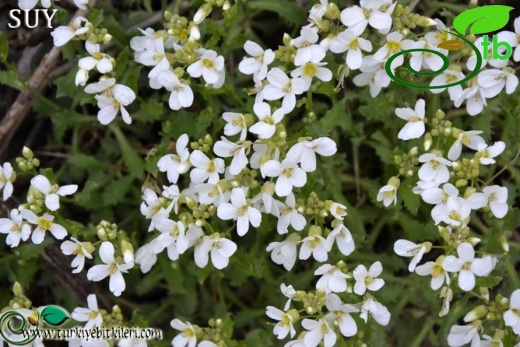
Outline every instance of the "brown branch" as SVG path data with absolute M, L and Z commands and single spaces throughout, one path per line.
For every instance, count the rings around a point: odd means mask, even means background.
M 41 92 L 48 82 L 51 71 L 55 68 L 59 61 L 61 55 L 60 48 L 54 46 L 44 57 L 42 61 L 31 77 L 28 83 L 29 88 L 21 92 L 0 123 L 0 161 L 5 161 L 9 145 L 12 138 L 17 130 L 25 119 L 35 98 L 33 91 Z M 74 18 L 81 16 L 85 16 L 89 11 L 79 10 L 75 13 Z M 95 6 L 99 0 L 91 0 L 91 6 Z

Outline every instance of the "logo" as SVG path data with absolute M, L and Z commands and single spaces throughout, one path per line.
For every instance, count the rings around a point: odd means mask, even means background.
M 430 89 L 436 89 L 447 88 L 462 84 L 470 80 L 477 75 L 481 68 L 483 63 L 483 59 L 489 59 L 491 54 L 491 59 L 508 60 L 511 56 L 513 51 L 511 45 L 506 42 L 500 42 L 497 35 L 493 35 L 491 43 L 488 37 L 484 36 L 481 44 L 483 53 L 483 57 L 480 52 L 479 48 L 464 37 L 469 28 L 469 34 L 486 34 L 501 29 L 506 26 L 509 20 L 509 12 L 515 8 L 502 5 L 490 5 L 468 10 L 460 14 L 454 19 L 453 26 L 458 33 L 445 31 L 459 39 L 454 39 L 442 42 L 437 47 L 448 51 L 457 50 L 467 45 L 476 53 L 476 65 L 469 75 L 463 79 L 447 85 L 431 86 L 416 84 L 402 80 L 394 74 L 391 67 L 394 60 L 402 55 L 410 53 L 421 52 L 433 54 L 439 57 L 443 60 L 443 65 L 438 71 L 427 71 L 425 72 L 417 71 L 408 63 L 406 69 L 414 75 L 423 76 L 432 76 L 440 74 L 447 70 L 449 66 L 449 62 L 448 57 L 435 50 L 421 48 L 405 50 L 395 54 L 388 59 L 385 65 L 385 70 L 392 80 L 402 85 L 413 88 Z M 492 51 L 489 53 L 489 48 L 492 43 Z
M 8 27 L 12 29 L 20 28 L 23 22 L 24 27 L 31 29 L 35 28 L 39 26 L 40 14 L 42 14 L 46 23 L 45 28 L 53 28 L 52 24 L 52 20 L 56 14 L 58 10 L 40 9 L 29 10 L 25 9 L 14 9 L 10 10 L 8 15 L 10 20 L 13 20 L 8 23 Z
M 59 306 L 53 305 L 45 306 L 40 314 L 37 309 L 33 311 L 28 309 L 11 310 L 4 312 L 0 315 L 0 334 L 5 342 L 15 345 L 24 345 L 34 340 L 37 336 L 37 334 L 28 334 L 27 331 L 38 331 L 41 327 L 42 323 L 52 326 L 61 326 L 66 320 L 70 318 L 69 314 L 66 310 Z

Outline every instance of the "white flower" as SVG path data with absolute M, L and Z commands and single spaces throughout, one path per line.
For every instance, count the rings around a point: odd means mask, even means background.
M 271 182 L 267 181 L 262 186 L 261 190 L 251 201 L 253 202 L 253 206 L 262 212 L 273 214 L 274 216 L 279 217 L 280 213 L 278 205 L 280 202 L 273 198 L 275 191 L 275 184 Z
M 276 124 L 280 123 L 283 119 L 285 115 L 285 111 L 282 107 L 273 112 L 272 113 L 270 105 L 264 102 L 260 103 L 255 103 L 253 107 L 254 112 L 259 119 L 259 121 L 248 129 L 252 133 L 257 134 L 260 139 L 266 139 L 271 138 L 274 134 L 276 130 Z
M 464 90 L 462 92 L 454 102 L 455 107 L 460 107 L 463 101 L 466 100 L 466 107 L 467 111 L 470 116 L 474 116 L 481 113 L 483 110 L 484 106 L 487 106 L 487 102 L 484 93 L 483 88 L 479 86 L 476 80 L 469 81 L 470 86 Z
M 3 189 L 3 200 L 5 201 L 10 198 L 13 192 L 13 186 L 12 182 L 16 179 L 16 175 L 10 163 L 7 162 L 0 166 L 0 190 Z
M 218 183 L 220 179 L 219 174 L 224 173 L 225 167 L 225 163 L 221 158 L 217 158 L 210 160 L 201 150 L 196 150 L 190 154 L 190 161 L 194 168 L 191 170 L 190 175 L 191 181 L 196 184 L 206 182 L 214 184 Z
M 87 9 L 87 6 L 89 2 L 89 0 L 73 0 L 75 5 L 79 8 L 85 10 Z
M 142 215 L 146 217 L 146 219 L 151 219 L 152 221 L 147 231 L 151 231 L 155 229 L 153 222 L 153 216 L 163 210 L 164 210 L 159 199 L 156 192 L 148 188 L 143 191 L 142 197 L 143 201 L 140 206 L 140 211 Z
M 456 347 L 465 345 L 471 342 L 472 347 L 480 347 L 480 338 L 477 327 L 473 325 L 463 326 L 455 325 L 451 327 L 450 332 L 447 339 L 450 347 Z
M 408 268 L 410 272 L 414 271 L 417 265 L 422 258 L 423 255 L 431 249 L 431 243 L 425 242 L 421 244 L 416 244 L 410 241 L 403 239 L 399 239 L 401 240 L 396 241 L 394 245 L 394 252 L 400 256 L 407 257 L 414 257 L 410 263 Z
M 91 84 L 85 87 L 85 92 L 92 94 L 103 93 L 99 95 L 95 95 L 95 97 L 98 102 L 97 104 L 100 109 L 97 117 L 99 122 L 104 125 L 111 123 L 120 111 L 123 119 L 126 124 L 131 124 L 132 120 L 128 112 L 125 107 L 132 103 L 135 100 L 136 96 L 132 89 L 126 86 L 120 84 L 116 84 L 116 81 L 113 77 L 96 83 Z
M 224 69 L 224 58 L 221 56 L 217 56 L 217 52 L 210 50 L 204 50 L 201 55 L 199 60 L 189 66 L 187 70 L 191 77 L 197 78 L 201 76 L 203 77 L 206 83 L 211 84 L 217 83 L 219 79 L 219 75 Z
M 126 287 L 125 281 L 122 273 L 125 273 L 134 266 L 133 262 L 125 264 L 120 264 L 115 261 L 114 254 L 114 246 L 109 242 L 105 241 L 100 245 L 99 253 L 101 260 L 104 264 L 96 265 L 89 269 L 86 277 L 91 281 L 100 281 L 110 275 L 109 290 L 116 296 L 120 296 Z
M 85 43 L 85 47 L 87 51 L 91 56 L 82 58 L 78 61 L 78 65 L 82 70 L 90 71 L 95 68 L 102 74 L 110 73 L 113 69 L 113 66 L 109 59 L 107 55 L 101 53 L 100 49 L 100 45 L 87 40 Z
M 300 32 L 300 36 L 296 38 L 291 40 L 291 45 L 297 48 L 296 54 L 294 60 L 294 64 L 297 66 L 301 66 L 311 61 L 321 61 L 325 55 L 325 51 L 324 48 L 315 43 L 319 40 L 319 36 L 317 32 L 317 28 L 303 27 Z
M 18 246 L 21 241 L 27 241 L 31 233 L 31 229 L 30 225 L 23 221 L 23 217 L 18 209 L 12 209 L 10 212 L 10 218 L 0 218 L 0 233 L 7 234 L 6 240 L 6 244 L 13 248 Z
M 338 223 L 327 237 L 327 241 L 331 247 L 335 241 L 341 253 L 346 256 L 350 255 L 354 251 L 355 247 L 354 241 L 350 232 L 342 223 Z M 334 222 L 332 224 L 334 227 Z
M 504 314 L 503 318 L 506 326 L 512 327 L 515 334 L 520 334 L 520 289 L 516 289 L 511 295 L 509 302 L 509 308 Z
M 53 37 L 53 41 L 55 46 L 59 47 L 64 45 L 75 37 L 80 35 L 85 34 L 89 31 L 89 24 L 90 24 L 86 18 L 78 16 L 67 26 L 60 26 L 54 29 L 51 33 Z
M 306 224 L 306 220 L 304 216 L 298 212 L 298 211 L 295 207 L 295 198 L 293 193 L 288 195 L 284 204 L 276 200 L 280 214 L 277 225 L 277 230 L 279 234 L 284 234 L 288 232 L 288 226 L 291 225 L 295 230 L 300 231 L 304 228 Z
M 157 164 L 159 171 L 167 173 L 167 177 L 170 183 L 176 184 L 180 174 L 184 174 L 189 170 L 190 166 L 190 160 L 189 162 L 190 155 L 188 147 L 189 139 L 188 134 L 183 134 L 177 139 L 176 146 L 176 154 L 168 154 L 161 157 Z
M 341 22 L 358 35 L 361 35 L 365 30 L 368 25 L 380 31 L 380 33 L 385 34 L 389 31 L 392 25 L 392 19 L 391 15 L 395 6 L 391 1 L 375 0 L 367 0 L 360 3 L 361 7 L 355 6 L 345 8 L 341 13 Z M 387 10 L 381 10 L 385 6 Z
M 49 210 L 54 211 L 58 210 L 60 206 L 59 203 L 59 196 L 66 196 L 74 194 L 77 191 L 78 187 L 77 185 L 68 185 L 60 187 L 56 184 L 52 186 L 50 182 L 46 177 L 42 175 L 38 175 L 31 179 L 31 184 L 34 188 L 45 196 L 45 205 Z
M 458 272 L 458 284 L 460 288 L 466 292 L 472 290 L 475 286 L 475 276 L 481 277 L 488 276 L 494 267 L 494 263 L 492 257 L 488 255 L 480 259 L 475 259 L 475 252 L 472 245 L 467 242 L 462 242 L 457 248 L 458 258 L 452 255 L 446 257 L 443 263 L 443 268 L 449 272 Z
M 480 347 L 502 347 L 504 346 L 502 341 L 500 337 L 495 336 L 495 338 L 492 337 L 488 335 L 483 335 L 484 340 L 481 340 L 480 343 Z M 518 347 L 518 343 L 517 345 L 514 347 Z
M 229 258 L 237 251 L 237 245 L 232 241 L 225 238 L 221 238 L 218 233 L 208 236 L 203 235 L 201 228 L 193 228 L 188 231 L 187 236 L 191 239 L 196 239 L 195 244 L 195 251 L 194 258 L 198 267 L 202 268 L 207 265 L 209 258 L 209 254 L 211 254 L 211 260 L 215 268 L 220 270 L 226 267 L 229 262 Z
M 504 151 L 506 146 L 504 142 L 500 141 L 496 141 L 492 146 L 488 146 L 484 143 L 479 144 L 477 148 L 478 148 L 477 156 L 479 159 L 481 165 L 489 165 L 497 163 L 493 158 L 497 157 Z
M 226 123 L 224 130 L 224 134 L 227 136 L 232 136 L 241 133 L 240 137 L 240 141 L 245 141 L 247 134 L 247 130 L 246 119 L 242 113 L 228 112 L 224 112 L 222 116 Z
M 518 77 L 507 69 L 500 70 L 496 69 L 488 69 L 480 72 L 477 77 L 478 79 L 478 83 L 483 89 L 483 93 L 486 98 L 492 98 L 498 95 L 505 88 L 507 94 L 511 94 L 515 91 L 518 86 L 519 82 Z
M 515 32 L 507 31 L 502 31 L 497 34 L 499 42 L 505 42 L 509 43 L 512 47 L 516 47 L 513 56 L 513 60 L 516 62 L 520 61 L 520 50 L 519 46 L 520 40 L 520 18 L 516 18 L 514 22 L 514 26 Z
M 419 170 L 418 174 L 420 179 L 424 181 L 434 181 L 439 184 L 446 183 L 449 179 L 450 175 L 449 171 L 447 167 L 453 165 L 450 161 L 434 153 L 427 153 L 419 156 L 419 162 L 424 163 Z
M 75 320 L 81 322 L 86 322 L 84 329 L 91 329 L 94 327 L 101 327 L 103 320 L 102 314 L 99 311 L 96 296 L 95 294 L 91 294 L 87 296 L 87 308 L 79 307 L 75 308 L 71 314 L 71 317 Z
M 287 297 L 288 299 L 284 307 L 284 311 L 286 311 L 289 309 L 291 302 L 292 298 L 296 295 L 296 292 L 292 285 L 286 286 L 283 282 L 280 286 L 280 289 L 283 295 Z
M 446 284 L 450 285 L 450 278 L 448 274 L 443 267 L 443 263 L 445 258 L 444 256 L 440 256 L 435 262 L 430 261 L 422 265 L 416 267 L 415 271 L 418 275 L 423 276 L 432 276 L 431 283 L 431 289 L 435 290 L 439 289 L 444 283 L 446 280 Z
M 397 190 L 400 185 L 400 181 L 397 177 L 393 176 L 388 180 L 388 184 L 382 187 L 379 191 L 377 197 L 378 202 L 382 201 L 384 206 L 387 207 L 394 203 L 395 206 L 397 202 Z
M 440 71 L 444 63 L 441 57 L 436 54 L 433 54 L 429 52 L 420 51 L 418 52 L 413 52 L 410 61 L 410 65 L 414 70 L 419 71 L 424 67 L 429 69 L 433 71 Z M 428 34 L 435 34 L 433 33 L 428 33 L 425 38 L 413 43 L 413 45 L 408 44 L 406 49 L 414 48 L 412 49 L 420 49 L 431 50 L 439 52 L 441 55 L 446 56 L 448 55 L 448 51 L 437 47 L 438 44 L 433 43 L 428 40 L 429 37 Z
M 317 269 L 314 273 L 315 276 L 321 275 L 322 277 L 317 281 L 316 285 L 316 289 L 320 289 L 324 290 L 327 294 L 333 292 L 337 293 L 341 293 L 346 292 L 347 288 L 347 284 L 346 279 L 352 277 L 342 272 L 338 267 L 328 264 L 324 264 Z
M 289 314 L 284 312 L 279 309 L 272 306 L 267 306 L 266 311 L 266 315 L 275 320 L 279 321 L 274 328 L 274 333 L 278 339 L 284 339 L 289 333 L 292 339 L 295 335 L 296 331 L 293 326 L 293 317 Z
M 450 305 L 451 300 L 452 302 L 453 296 L 453 291 L 450 287 L 446 286 L 444 286 L 441 290 L 440 296 L 438 297 L 443 298 L 443 303 L 441 309 L 439 313 L 439 317 L 443 317 L 449 313 Z
M 189 248 L 189 240 L 185 234 L 185 226 L 182 221 L 176 222 L 168 218 L 168 214 L 159 213 L 155 215 L 153 219 L 154 226 L 162 233 L 156 238 L 156 242 L 153 244 L 152 249 L 155 253 L 161 253 L 166 247 L 169 259 L 174 261 L 178 259 L 180 254 L 182 254 Z
M 71 237 L 71 241 L 64 241 L 60 247 L 63 254 L 68 255 L 76 255 L 71 264 L 71 267 L 76 269 L 73 269 L 72 273 L 78 273 L 82 271 L 85 263 L 85 258 L 92 259 L 92 256 L 85 246 L 75 238 Z
M 477 38 L 474 44 L 480 52 L 480 54 L 483 59 L 481 68 L 487 67 L 487 64 L 491 65 L 492 67 L 500 69 L 505 67 L 508 65 L 509 59 L 502 60 L 493 58 L 493 40 L 488 38 L 489 43 L 487 55 L 484 51 L 484 46 L 482 45 L 484 38 L 484 36 Z M 476 54 L 473 54 L 467 61 L 467 68 L 471 71 L 475 70 L 476 65 L 477 61 Z M 502 46 L 498 48 L 498 52 L 501 54 L 505 53 L 506 48 Z
M 300 249 L 299 259 L 306 260 L 312 255 L 314 259 L 320 262 L 325 262 L 328 258 L 328 253 L 331 249 L 331 245 L 329 241 L 328 241 L 320 235 L 309 235 L 301 241 L 302 245 Z
M 335 202 L 333 202 L 330 207 L 329 210 L 333 217 L 338 220 L 344 220 L 344 216 L 348 215 L 347 214 L 346 210 L 346 206 L 342 204 Z
M 307 181 L 306 172 L 299 167 L 294 157 L 288 157 L 281 162 L 274 160 L 267 161 L 264 165 L 264 172 L 267 177 L 277 177 L 277 183 L 276 181 L 275 191 L 278 196 L 287 196 L 292 193 L 293 187 L 303 187 Z
M 438 87 L 452 84 L 461 80 L 465 77 L 462 72 L 453 70 L 447 69 L 433 79 L 430 84 L 430 87 Z M 460 84 L 453 86 L 447 88 L 450 96 L 450 100 L 454 101 L 460 96 L 462 92 L 462 88 Z M 434 94 L 438 94 L 446 90 L 446 88 L 434 88 L 429 90 Z
M 425 116 L 425 102 L 423 99 L 419 99 L 415 106 L 415 111 L 410 108 L 397 108 L 395 112 L 398 117 L 409 122 L 401 129 L 398 135 L 398 138 L 404 140 L 415 139 L 420 137 L 424 134 L 425 130 L 424 118 Z
M 330 51 L 334 53 L 341 53 L 347 51 L 346 58 L 345 57 L 346 65 L 352 70 L 356 70 L 360 68 L 363 62 L 362 51 L 368 52 L 372 52 L 372 46 L 371 42 L 367 40 L 360 37 L 354 31 L 347 29 L 338 34 L 337 36 L 332 39 L 330 47 Z
M 280 242 L 272 242 L 267 246 L 266 251 L 271 252 L 271 258 L 274 263 L 281 265 L 288 271 L 292 269 L 296 261 L 297 255 L 297 244 L 301 238 L 298 234 L 295 233 L 288 236 L 284 241 Z
M 484 204 L 482 207 L 489 204 L 491 211 L 496 218 L 503 218 L 507 213 L 509 205 L 507 204 L 508 192 L 508 188 L 496 185 L 488 186 L 483 189 L 484 200 Z M 479 193 L 475 193 L 475 195 Z
M 331 139 L 327 137 L 321 137 L 311 141 L 305 140 L 299 142 L 291 147 L 287 154 L 287 158 L 291 157 L 297 161 L 297 163 L 301 163 L 301 168 L 306 172 L 314 172 L 316 169 L 316 154 L 323 156 L 333 156 L 337 151 L 336 143 Z
M 140 265 L 141 271 L 144 273 L 148 273 L 157 261 L 157 254 L 153 250 L 154 246 L 152 242 L 148 244 L 146 244 L 138 249 L 135 255 L 135 262 Z
M 450 148 L 448 155 L 448 159 L 455 160 L 459 159 L 460 155 L 462 151 L 462 145 L 463 145 L 475 151 L 477 150 L 480 145 L 486 143 L 483 138 L 479 135 L 483 132 L 479 130 L 472 130 L 470 131 L 461 131 L 457 139 Z
M 184 323 L 178 319 L 175 319 L 170 322 L 171 327 L 182 332 L 182 333 L 177 335 L 172 341 L 172 347 L 184 347 L 186 346 L 191 347 L 195 347 L 197 340 L 195 330 L 191 323 L 188 322 Z
M 396 31 L 391 33 L 386 36 L 386 43 L 375 53 L 373 57 L 376 61 L 385 62 L 391 57 L 397 53 L 404 49 L 409 49 L 414 48 L 415 42 L 408 40 L 403 40 L 403 35 L 399 32 Z M 392 63 L 390 68 L 394 69 L 404 63 L 404 55 L 399 55 Z
M 282 105 L 286 112 L 290 112 L 295 108 L 296 102 L 296 95 L 302 94 L 306 89 L 306 85 L 303 79 L 299 78 L 294 78 L 290 79 L 280 68 L 272 68 L 267 75 L 268 84 L 264 87 L 262 94 L 263 98 L 267 100 L 277 100 L 283 98 Z
M 322 318 L 318 321 L 310 319 L 304 319 L 302 322 L 302 326 L 309 331 L 305 334 L 304 341 L 306 347 L 315 347 L 319 345 L 322 340 L 323 342 L 323 347 L 331 347 L 335 345 L 337 338 L 336 334 L 333 329 L 326 320 Z
M 193 92 L 190 86 L 181 81 L 171 70 L 163 70 L 157 77 L 158 82 L 167 90 L 171 92 L 169 99 L 169 107 L 173 110 L 179 110 L 182 108 L 188 108 L 193 104 L 194 96 Z
M 239 236 L 243 236 L 248 232 L 250 222 L 253 227 L 257 227 L 260 225 L 262 217 L 260 211 L 250 205 L 250 203 L 246 199 L 246 194 L 242 188 L 234 188 L 231 193 L 231 203 L 227 203 L 219 205 L 217 212 L 218 217 L 224 220 L 228 220 L 232 219 L 237 221 L 237 232 Z
M 388 87 L 391 81 L 391 79 L 385 69 L 385 64 L 379 61 L 375 60 L 373 56 L 366 56 L 363 60 L 360 70 L 362 73 L 354 77 L 353 81 L 355 85 L 359 87 L 369 85 L 370 87 L 370 95 L 374 98 L 381 92 L 382 88 Z
M 55 238 L 60 240 L 64 238 L 67 234 L 67 230 L 62 226 L 53 222 L 54 216 L 45 214 L 41 217 L 36 215 L 32 211 L 24 209 L 20 212 L 24 219 L 28 221 L 28 222 L 37 226 L 32 233 L 31 240 L 34 244 L 38 244 L 42 243 L 45 237 L 46 231 L 50 231 Z
M 363 265 L 358 265 L 353 272 L 353 276 L 356 282 L 354 288 L 354 292 L 359 295 L 363 295 L 367 289 L 371 291 L 376 291 L 382 288 L 385 283 L 383 279 L 376 278 L 382 273 L 383 269 L 381 262 L 377 261 L 371 265 L 369 270 Z
M 357 325 L 355 321 L 350 314 L 351 313 L 359 312 L 359 309 L 351 305 L 342 303 L 340 298 L 335 294 L 328 294 L 326 297 L 326 307 L 329 311 L 325 317 L 327 320 L 336 326 L 338 326 L 343 336 L 348 337 L 355 336 L 357 332 Z
M 388 325 L 391 317 L 390 313 L 386 307 L 380 303 L 376 301 L 370 296 L 363 304 L 361 308 L 361 312 L 360 316 L 366 323 L 368 318 L 368 314 L 370 313 L 377 323 L 383 326 Z
M 246 167 L 248 163 L 248 159 L 246 155 L 246 150 L 245 143 L 239 144 L 234 143 L 230 141 L 224 137 L 221 137 L 222 140 L 216 142 L 213 148 L 214 153 L 218 156 L 224 158 L 233 157 L 232 161 L 229 167 L 229 172 L 233 175 L 237 175 Z
M 324 67 L 327 63 L 321 61 L 321 59 L 317 59 L 317 57 L 313 57 L 310 61 L 298 67 L 291 72 L 291 77 L 300 77 L 305 83 L 305 90 L 308 90 L 311 86 L 313 77 L 316 77 L 320 80 L 324 82 L 329 82 L 332 78 L 332 73 L 329 69 Z
M 256 83 L 260 82 L 266 78 L 267 74 L 267 69 L 268 65 L 274 61 L 275 57 L 274 52 L 270 49 L 264 50 L 256 43 L 252 41 L 248 40 L 244 45 L 244 49 L 248 54 L 252 56 L 251 58 L 245 58 L 240 62 L 238 67 L 239 71 L 245 74 L 253 74 L 253 78 Z
M 450 196 L 448 197 L 444 206 L 440 204 L 436 206 L 443 206 L 438 209 L 434 208 L 432 211 L 432 217 L 434 220 L 436 225 L 440 223 L 441 221 L 449 225 L 456 227 L 467 224 L 471 211 L 471 207 L 467 200 L 463 199 L 464 198 Z
M 30 10 L 34 8 L 40 1 L 38 0 L 18 0 L 18 7 L 23 10 Z M 51 0 L 41 0 L 41 6 L 45 8 L 49 8 L 51 5 Z

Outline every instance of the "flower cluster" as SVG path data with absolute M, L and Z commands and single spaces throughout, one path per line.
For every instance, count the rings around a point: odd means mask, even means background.
M 445 316 L 449 311 L 454 295 L 459 289 L 463 292 L 471 292 L 477 286 L 481 294 L 477 295 L 483 303 L 477 313 L 471 311 L 464 320 L 469 326 L 453 326 L 448 339 L 449 346 L 460 346 L 473 340 L 480 342 L 481 335 L 485 340 L 502 341 L 507 334 L 507 330 L 497 330 L 493 338 L 486 334 L 489 330 L 483 325 L 500 319 L 508 308 L 507 301 L 499 295 L 495 303 L 489 301 L 489 287 L 477 280 L 489 276 L 498 264 L 499 256 L 480 251 L 478 257 L 474 247 L 482 241 L 472 231 L 470 224 L 472 211 L 481 211 L 496 219 L 504 218 L 508 211 L 508 189 L 491 183 L 492 179 L 485 182 L 479 179 L 483 167 L 495 164 L 495 158 L 505 150 L 505 145 L 501 140 L 489 146 L 481 136 L 482 131 L 466 131 L 456 128 L 450 121 L 446 120 L 444 112 L 438 110 L 430 123 L 425 115 L 425 100 L 419 99 L 414 108 L 398 108 L 395 113 L 400 118 L 408 121 L 397 137 L 403 140 L 419 139 L 424 136 L 424 153 L 418 147 L 414 147 L 406 154 L 395 155 L 394 162 L 399 169 L 399 175 L 390 178 L 387 185 L 381 188 L 377 197 L 386 207 L 397 204 L 402 177 L 409 183 L 413 182 L 412 192 L 417 194 L 424 203 L 432 205 L 431 218 L 438 227 L 443 246 L 434 246 L 428 241 L 417 244 L 405 239 L 398 240 L 394 246 L 394 251 L 400 256 L 412 258 L 408 270 L 419 275 L 431 277 L 431 289 L 440 291 L 440 296 L 443 300 L 440 316 Z M 433 246 L 444 250 L 437 258 L 418 265 L 425 254 L 431 251 Z M 506 325 L 513 326 L 513 316 L 504 317 Z M 502 245 L 504 252 L 508 252 L 507 242 L 503 239 Z M 463 153 L 463 149 L 469 149 L 471 153 Z M 431 149 L 435 138 L 437 146 Z M 430 130 L 426 133 L 426 125 L 431 126 Z M 494 314 L 488 315 L 491 310 Z

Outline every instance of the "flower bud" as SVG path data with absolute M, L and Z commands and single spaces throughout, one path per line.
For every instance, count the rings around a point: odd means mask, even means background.
M 23 290 L 21 284 L 19 282 L 15 282 L 12 288 L 13 294 L 16 296 L 22 296 L 23 294 Z
M 33 159 L 34 155 L 31 149 L 27 147 L 24 146 L 22 152 L 23 157 L 29 160 Z
M 506 253 L 509 252 L 509 246 L 507 238 L 505 235 L 503 235 L 499 237 L 499 242 L 502 248 Z
M 469 312 L 467 313 L 463 319 L 466 323 L 472 322 L 478 319 L 482 318 L 487 315 L 488 311 L 488 310 L 485 305 L 479 305 Z
M 432 135 L 429 131 L 425 136 L 424 144 L 424 148 L 427 152 L 429 150 L 433 142 L 432 137 Z
M 134 261 L 134 252 L 132 244 L 125 240 L 121 240 L 121 249 L 123 253 L 124 261 L 126 263 L 130 263 Z
M 212 5 L 208 3 L 202 5 L 199 9 L 194 16 L 193 20 L 196 24 L 200 24 L 212 11 Z

